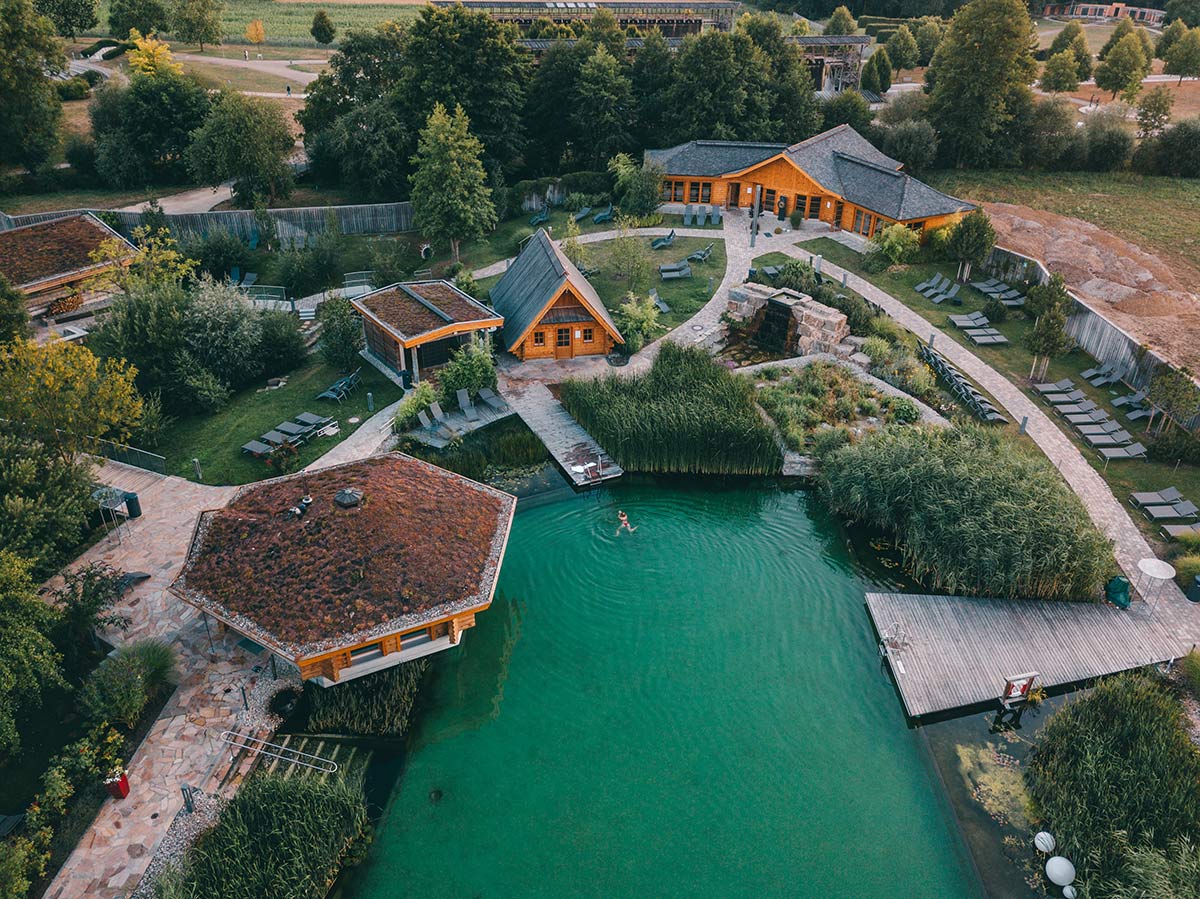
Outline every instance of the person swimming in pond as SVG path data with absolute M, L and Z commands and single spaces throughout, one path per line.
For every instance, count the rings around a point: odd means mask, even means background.
M 619 535 L 622 529 L 625 529 L 632 533 L 637 530 L 637 526 L 632 526 L 629 521 L 627 514 L 623 510 L 619 510 L 618 515 L 619 525 L 616 533 Z

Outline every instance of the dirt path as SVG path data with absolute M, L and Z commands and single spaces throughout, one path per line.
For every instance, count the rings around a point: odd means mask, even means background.
M 1071 289 L 1101 314 L 1175 364 L 1200 371 L 1200 297 L 1194 292 L 1200 281 L 1200 272 L 1176 260 L 1169 262 L 1091 223 L 1027 207 L 1002 203 L 983 204 L 993 221 L 999 245 L 1042 259 L 1052 272 L 1060 272 Z

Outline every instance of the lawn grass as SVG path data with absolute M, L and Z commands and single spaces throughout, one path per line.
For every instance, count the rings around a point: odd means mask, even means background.
M 348 422 L 353 416 L 365 421 L 371 414 L 367 408 L 367 394 L 372 392 L 376 412 L 401 398 L 401 390 L 364 360 L 361 370 L 362 385 L 342 404 L 327 400 L 317 400 L 316 396 L 341 376 L 316 356 L 311 361 L 289 374 L 287 386 L 274 390 L 247 389 L 233 396 L 225 408 L 214 414 L 178 420 L 165 431 L 158 451 L 166 456 L 167 473 L 196 481 L 192 458 L 200 460 L 204 484 L 245 484 L 278 474 L 264 462 L 241 452 L 240 446 L 304 411 L 336 417 L 341 427 L 340 435 L 317 439 L 299 448 L 300 467 L 307 465 L 349 436 L 359 425 Z
M 261 53 L 264 60 L 282 60 L 327 58 L 332 55 L 332 50 L 315 46 L 298 51 L 297 48 L 265 45 L 254 45 L 230 42 L 218 45 L 206 44 L 202 52 L 198 45 L 188 44 L 178 41 L 169 41 L 173 52 L 177 54 L 181 53 L 235 59 L 244 59 L 244 53 L 248 53 L 252 61 Z M 313 69 L 307 66 L 295 66 L 306 71 L 312 70 L 319 71 L 320 67 Z
M 460 248 L 460 260 L 468 270 L 474 270 L 517 255 L 520 248 L 518 244 L 539 228 L 547 230 L 553 239 L 559 240 L 564 237 L 568 222 L 574 215 L 559 207 L 552 210 L 548 221 L 536 227 L 528 223 L 534 213 L 524 212 L 500 222 L 495 230 L 479 240 L 463 242 Z M 617 226 L 615 220 L 598 224 L 593 222 L 593 215 L 601 210 L 597 209 L 578 223 L 581 234 L 614 230 Z M 435 255 L 430 264 L 446 263 L 450 260 L 449 250 L 434 244 Z
M 1200 270 L 1200 181 L 1123 173 L 1037 172 L 1004 170 L 986 171 L 953 170 L 930 173 L 926 180 L 933 186 L 952 195 L 978 202 L 1002 202 L 1022 205 L 1084 220 L 1132 242 L 1169 260 L 1179 260 L 1194 270 Z
M 630 290 L 643 297 L 652 289 L 656 289 L 660 298 L 672 309 L 659 317 L 660 324 L 668 330 L 688 320 L 709 300 L 724 277 L 726 261 L 724 239 L 716 239 L 707 263 L 692 263 L 693 278 L 662 282 L 657 270 L 658 265 L 684 259 L 688 255 L 706 247 L 711 242 L 702 238 L 677 238 L 670 248 L 651 253 L 652 264 L 644 278 L 632 284 L 625 278 L 618 278 L 615 273 L 614 240 L 585 245 L 589 263 L 601 270 L 589 279 L 607 308 L 614 312 Z
M 977 347 L 958 329 L 950 324 L 948 315 L 983 311 L 983 295 L 969 287 L 962 288 L 963 306 L 946 308 L 935 306 L 911 288 L 939 271 L 949 276 L 953 274 L 954 263 L 923 262 L 909 266 L 905 271 L 868 274 L 861 268 L 861 255 L 826 237 L 802 243 L 805 248 L 875 284 L 908 306 L 1032 396 L 1029 377 L 1034 357 L 1023 345 L 1024 336 L 1033 324 L 1019 314 L 993 326 L 1009 339 L 1009 345 Z M 1200 467 L 1138 460 L 1111 463 L 1106 467 L 1096 451 L 1086 444 L 1075 429 L 1052 413 L 1048 404 L 1044 408 L 1108 484 L 1117 499 L 1124 503 L 1132 492 L 1158 490 L 1175 485 L 1189 498 L 1200 504 Z M 1113 398 L 1130 392 L 1126 387 L 1093 388 L 1081 379 L 1080 373 L 1098 364 L 1087 353 L 1077 350 L 1051 361 L 1044 379 L 1047 383 L 1069 378 L 1091 399 L 1118 421 L 1136 438 L 1145 442 L 1145 420 L 1130 423 L 1112 404 Z M 1149 539 L 1161 541 L 1160 529 L 1135 512 L 1133 516 Z
M 294 93 L 303 92 L 304 84 L 297 79 L 290 79 L 250 68 L 212 63 L 197 62 L 193 60 L 181 60 L 180 64 L 186 73 L 194 76 L 201 85 L 209 89 L 229 89 L 241 91 L 282 93 L 289 84 L 292 88 Z
M 794 257 L 790 256 L 785 253 L 777 251 L 772 251 L 756 257 L 752 260 L 752 267 L 757 269 L 766 266 L 782 266 L 789 262 L 794 261 Z
M 163 193 L 162 189 L 144 188 L 121 190 L 98 189 L 68 190 L 39 193 L 0 195 L 0 210 L 10 215 L 20 215 L 79 208 L 100 209 L 112 209 L 143 202 Z M 171 188 L 170 192 L 187 190 L 186 185 L 176 188 Z

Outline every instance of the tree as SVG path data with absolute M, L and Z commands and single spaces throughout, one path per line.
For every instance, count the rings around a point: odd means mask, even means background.
M 98 650 L 97 630 L 108 628 L 125 631 L 131 620 L 125 615 L 112 611 L 119 601 L 122 593 L 122 573 L 102 561 L 64 572 L 62 586 L 55 590 L 51 598 L 53 605 L 59 612 L 58 630 L 61 636 L 57 643 L 66 651 L 69 669 L 78 667 L 78 661 Z
M 651 164 L 640 165 L 627 154 L 621 153 L 613 157 L 608 164 L 607 169 L 614 177 L 617 199 L 622 211 L 630 216 L 645 216 L 654 212 L 660 201 L 660 189 L 665 173 L 661 167 Z
M 92 28 L 98 23 L 98 0 L 37 0 L 35 7 L 39 14 L 47 17 L 53 22 L 58 33 L 67 36 L 73 41 L 78 33 Z
M 865 98 L 857 90 L 847 89 L 840 92 L 824 104 L 823 110 L 825 130 L 841 124 L 848 124 L 857 131 L 861 133 L 869 127 L 873 118 L 873 114 Z
M 142 416 L 142 401 L 134 386 L 135 370 L 123 360 L 111 359 L 103 363 L 86 347 L 63 341 L 41 345 L 23 339 L 0 348 L 0 416 L 19 425 L 23 432 L 55 448 L 64 460 L 71 460 L 78 452 L 90 450 L 97 438 L 110 437 L 119 441 L 127 437 Z
M 830 35 L 851 35 L 857 32 L 857 23 L 847 7 L 843 5 L 834 9 L 832 14 L 824 29 L 823 34 Z
M 108 19 L 110 35 L 122 40 L 126 40 L 134 29 L 143 34 L 149 34 L 169 29 L 171 25 L 171 14 L 164 0 L 111 0 Z
M 1048 283 L 1033 286 L 1027 292 L 1026 314 L 1035 318 L 1034 328 L 1025 335 L 1026 346 L 1034 356 L 1030 374 L 1031 379 L 1043 378 L 1051 360 L 1072 350 L 1073 342 L 1066 332 L 1068 312 L 1073 302 L 1066 289 L 1062 274 L 1054 273 Z
M 889 156 L 901 162 L 910 173 L 919 174 L 927 169 L 933 162 L 936 157 L 938 140 L 934 129 L 927 121 L 915 119 L 902 122 L 887 129 L 884 135 L 884 152 Z
M 85 456 L 65 461 L 52 448 L 37 440 L 24 437 L 14 425 L 0 432 L 0 545 L 28 560 L 37 578 L 49 576 L 67 554 L 77 546 L 85 528 L 87 515 L 95 509 L 92 466 Z
M 759 140 L 778 139 L 772 132 L 770 82 L 769 67 L 765 55 L 745 32 L 725 33 L 713 30 L 685 37 L 675 60 L 675 76 L 670 95 L 673 124 L 672 138 L 681 141 L 702 137 L 727 140 Z
M 531 142 L 528 148 L 529 162 L 537 172 L 557 173 L 572 155 L 575 142 L 575 117 L 567 112 L 574 108 L 578 78 L 587 46 L 556 41 L 545 53 L 535 71 L 528 94 L 528 103 L 525 113 L 526 131 L 538 135 L 538 140 Z
M 1183 21 L 1176 19 L 1165 28 L 1155 47 L 1155 57 L 1165 60 L 1167 53 L 1177 40 L 1187 33 L 1188 27 Z
M 577 268 L 582 269 L 588 267 L 589 255 L 585 246 L 579 241 L 580 229 L 578 224 L 573 217 L 569 217 L 566 224 L 566 228 L 564 236 L 560 243 L 560 249 Z
M 1058 167 L 1077 138 L 1076 120 L 1077 116 L 1076 108 L 1064 98 L 1053 98 L 1036 103 L 1025 132 L 1025 144 L 1023 162 L 1029 168 L 1052 169 Z
M 322 325 L 320 349 L 322 356 L 328 364 L 339 371 L 349 371 L 360 363 L 360 351 L 364 345 L 363 328 L 361 320 L 348 300 L 340 298 L 326 300 L 318 309 L 318 318 Z
M 222 36 L 222 18 L 225 6 L 223 0 L 178 0 L 174 13 L 173 33 L 176 39 L 186 43 L 199 45 L 200 52 L 203 52 L 205 43 L 220 44 Z
M 1003 160 L 1012 148 L 1005 144 L 1008 129 L 1021 110 L 1033 107 L 1029 87 L 1037 71 L 1031 49 L 1032 25 L 1022 0 L 973 0 L 956 12 L 945 37 L 939 46 L 927 75 L 932 85 L 929 117 L 939 135 L 943 156 L 955 165 L 987 165 Z
M 265 32 L 264 25 L 261 19 L 253 19 L 247 24 L 244 35 L 248 42 L 255 45 L 261 45 L 265 40 Z
M 0 685 L 0 752 L 11 753 L 20 747 L 20 736 L 16 726 L 18 720 L 40 707 L 44 690 L 65 685 L 60 672 L 60 658 L 46 634 L 53 623 L 53 611 L 37 597 L 28 562 L 5 549 L 0 551 Z
M 650 256 L 647 242 L 635 232 L 636 223 L 626 215 L 620 215 L 616 222 L 616 236 L 613 240 L 613 258 L 618 276 L 628 279 L 630 288 L 634 288 L 646 276 L 650 266 Z
M 1157 140 L 1156 165 L 1159 173 L 1176 177 L 1200 178 L 1200 118 L 1192 118 L 1177 123 L 1164 131 Z
M 917 65 L 919 59 L 920 51 L 914 36 L 906 25 L 901 25 L 888 39 L 885 45 L 888 57 L 895 70 L 909 69 Z
M 884 94 L 891 88 L 893 65 L 885 47 L 878 47 L 865 64 L 861 80 L 862 89 L 875 93 Z
M 214 186 L 234 178 L 233 193 L 240 204 L 249 205 L 258 193 L 273 198 L 290 193 L 292 178 L 286 160 L 295 143 L 280 107 L 265 99 L 245 96 L 236 92 L 221 92 L 201 127 L 194 132 L 193 141 L 186 153 L 189 168 L 198 181 Z
M 944 34 L 944 28 L 938 20 L 925 19 L 918 27 L 914 35 L 918 48 L 918 65 L 925 66 L 929 65 Z
M 62 71 L 66 65 L 61 46 L 55 37 L 53 22 L 35 12 L 30 0 L 0 0 L 0 137 L 0 163 L 21 165 L 33 170 L 44 166 L 59 144 L 58 125 L 61 114 L 61 104 L 49 74 Z
M 670 112 L 669 97 L 674 71 L 674 56 L 658 28 L 653 28 L 643 36 L 643 48 L 635 55 L 630 74 L 632 91 L 636 107 L 635 145 L 645 147 L 654 146 L 654 141 L 665 132 Z M 539 70 L 546 63 L 544 58 Z
M 1100 89 L 1111 91 L 1113 99 L 1120 93 L 1130 100 L 1140 89 L 1142 80 L 1149 71 L 1149 62 L 1136 35 L 1128 34 L 1105 54 L 1095 73 L 1095 83 Z
M 25 294 L 13 285 L 0 273 L 0 345 L 28 337 L 29 317 Z
M 630 81 L 622 72 L 619 62 L 600 44 L 580 69 L 573 115 L 575 129 L 578 134 L 581 160 L 594 169 L 615 153 L 624 149 L 629 143 L 628 123 L 633 106 Z
M 1200 26 L 1189 30 L 1171 47 L 1167 55 L 1164 70 L 1164 74 L 1178 75 L 1180 85 L 1185 77 L 1200 77 Z
M 125 243 L 113 237 L 103 242 L 88 255 L 93 262 L 125 263 L 112 266 L 109 271 L 99 276 L 94 286 L 101 287 L 114 284 L 129 296 L 137 286 L 178 285 L 192 275 L 198 264 L 197 260 L 187 258 L 178 250 L 177 243 L 166 228 L 152 230 L 146 226 L 140 226 L 131 233 L 138 247 L 130 259 Z
M 1069 92 L 1075 91 L 1079 87 L 1077 62 L 1072 52 L 1068 49 L 1052 56 L 1047 61 L 1043 71 L 1040 83 L 1042 90 L 1052 93 Z
M 456 106 L 453 116 L 438 102 L 419 136 L 417 153 L 412 160 L 415 170 L 411 177 L 413 210 L 416 223 L 426 237 L 449 241 L 454 261 L 459 261 L 461 240 L 480 237 L 496 224 L 496 216 L 482 161 L 483 145 L 470 131 L 468 117 L 461 106 Z
M 653 301 L 649 296 L 641 297 L 630 290 L 616 310 L 616 318 L 625 341 L 622 350 L 628 354 L 636 353 L 654 336 L 659 326 L 659 310 Z
M 996 234 L 988 216 L 982 209 L 975 209 L 958 222 L 952 229 L 948 244 L 950 255 L 960 262 L 958 276 L 959 281 L 966 281 L 970 276 L 971 266 L 984 263 L 994 247 Z
M 1083 81 L 1091 77 L 1092 67 L 1092 54 L 1082 27 L 1078 21 L 1071 21 L 1057 34 L 1052 42 L 1048 52 L 1048 59 L 1068 50 L 1077 62 L 1077 81 Z
M 916 232 L 901 223 L 895 223 L 877 231 L 870 241 L 872 252 L 883 254 L 891 265 L 899 265 L 911 262 L 920 249 L 920 237 Z
M 357 193 L 374 201 L 399 197 L 411 172 L 409 161 L 413 139 L 404 120 L 397 111 L 394 97 L 386 96 L 357 107 L 336 120 L 318 145 L 323 153 L 330 154 L 342 181 Z
M 1131 35 L 1137 38 L 1139 46 L 1147 60 L 1154 57 L 1154 45 L 1145 29 L 1135 25 L 1131 17 L 1120 17 L 1113 31 L 1099 52 L 1098 59 L 1103 61 L 1114 48 L 1125 38 Z
M 317 42 L 323 45 L 328 45 L 333 41 L 336 35 L 336 29 L 326 11 L 322 9 L 315 12 L 311 26 L 310 33 Z
M 794 44 L 787 41 L 778 17 L 761 13 L 741 15 L 736 28 L 760 50 L 766 78 L 765 91 L 769 122 L 767 126 L 776 139 L 794 143 L 813 135 L 820 129 L 821 119 L 819 104 L 813 90 L 812 77 L 801 50 Z
M 126 54 L 132 73 L 152 77 L 161 74 L 182 75 L 182 66 L 174 61 L 169 44 L 151 34 L 144 36 L 135 29 L 131 29 L 129 37 L 135 47 Z
M 1157 431 L 1161 433 L 1171 422 L 1182 425 L 1200 412 L 1200 391 L 1186 370 L 1177 370 L 1164 366 L 1155 371 L 1148 389 L 1148 402 L 1162 412 L 1164 417 L 1160 420 Z
M 331 126 L 339 116 L 359 105 L 374 101 L 396 90 L 405 70 L 407 55 L 404 46 L 404 33 L 395 22 L 385 22 L 370 31 L 349 31 L 340 43 L 338 51 L 330 58 L 329 65 L 308 88 L 306 103 L 296 117 L 305 132 L 305 140 L 309 145 L 318 134 Z M 406 109 L 406 122 L 412 124 Z
M 1157 135 L 1169 125 L 1175 98 L 1174 94 L 1167 86 L 1159 85 L 1143 94 L 1137 105 L 1138 135 L 1143 138 Z
M 1168 0 L 1166 7 L 1166 21 L 1170 23 L 1176 20 L 1181 21 L 1189 27 L 1200 27 L 1200 0 Z
M 1110 112 L 1105 110 L 1096 112 L 1089 116 L 1084 129 L 1087 145 L 1087 155 L 1086 168 L 1095 171 L 1111 171 L 1123 169 L 1128 162 L 1134 146 L 1134 138 L 1125 125 L 1124 116 L 1121 112 Z

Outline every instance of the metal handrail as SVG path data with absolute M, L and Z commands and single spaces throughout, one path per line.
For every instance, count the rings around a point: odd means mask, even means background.
M 258 738 L 244 736 L 233 731 L 223 731 L 220 735 L 221 741 L 237 749 L 245 749 L 260 755 L 265 755 L 286 762 L 330 774 L 337 773 L 339 766 L 334 761 L 278 744 L 274 744 Z M 257 746 L 250 745 L 252 742 L 261 745 Z M 311 758 L 312 762 L 303 760 Z M 291 752 L 291 756 L 283 754 Z

